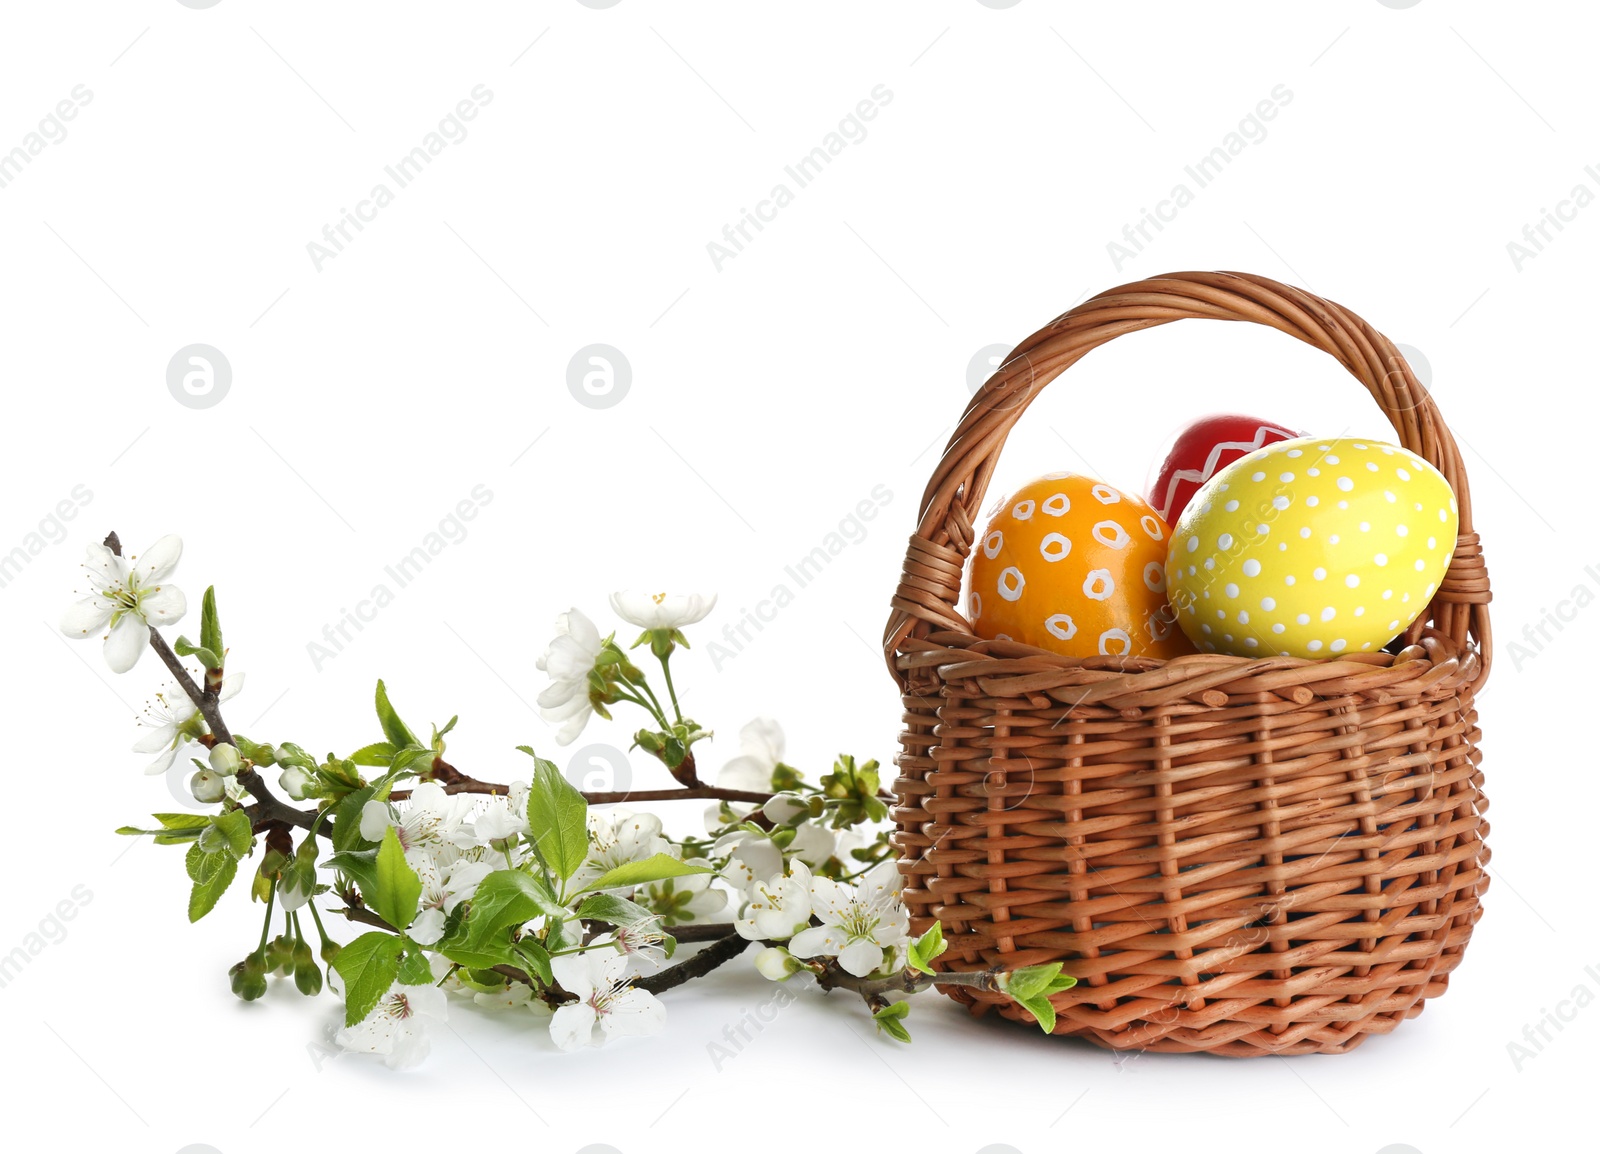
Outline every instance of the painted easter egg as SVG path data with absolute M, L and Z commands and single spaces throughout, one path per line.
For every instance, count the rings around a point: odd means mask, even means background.
M 1165 658 L 1194 651 L 1176 626 L 1166 596 L 1167 525 L 1143 500 L 1087 476 L 1055 472 L 1028 483 L 997 505 L 974 545 L 967 610 L 975 633 L 984 638 L 1013 640 L 1074 657 L 1103 655 Z
M 1183 632 L 1202 650 L 1246 656 L 1280 655 L 1313 658 L 1379 650 L 1424 612 L 1448 569 L 1457 541 L 1458 507 L 1448 482 L 1432 465 L 1404 448 L 1361 438 L 1300 438 L 1264 447 L 1223 468 L 1204 485 L 1174 527 L 1167 556 L 1168 592 Z
M 1239 414 L 1220 414 L 1201 418 L 1178 431 L 1148 487 L 1148 501 L 1169 525 L 1178 519 L 1200 487 L 1220 470 L 1246 454 L 1270 444 L 1296 438 L 1302 435 L 1282 425 Z

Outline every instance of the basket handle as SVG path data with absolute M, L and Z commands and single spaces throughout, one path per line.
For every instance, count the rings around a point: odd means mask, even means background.
M 1474 640 L 1480 653 L 1473 691 L 1486 679 L 1493 654 L 1488 607 L 1492 593 L 1477 534 L 1473 530 L 1469 484 L 1457 445 L 1432 398 L 1391 341 L 1345 307 L 1264 277 L 1232 272 L 1180 272 L 1128 284 L 1090 298 L 1024 340 L 972 398 L 925 490 L 917 530 L 912 536 L 883 641 L 885 657 L 904 693 L 909 682 L 900 658 L 930 633 L 947 630 L 970 635 L 970 626 L 957 607 L 964 565 L 972 546 L 980 505 L 1010 430 L 1042 388 L 1093 349 L 1123 334 L 1189 318 L 1256 322 L 1274 328 L 1330 354 L 1365 386 L 1398 433 L 1401 444 L 1437 467 L 1453 488 L 1459 508 L 1459 535 L 1452 562 L 1430 606 L 1412 627 L 1414 637 L 1429 622 L 1463 649 Z

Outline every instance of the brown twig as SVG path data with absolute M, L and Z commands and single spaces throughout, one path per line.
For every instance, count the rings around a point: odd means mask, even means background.
M 656 994 L 708 973 L 739 955 L 750 942 L 736 933 L 720 938 L 687 960 L 657 973 L 635 981 L 635 988 Z
M 733 923 L 722 923 L 692 923 L 674 927 L 664 927 L 664 931 L 672 936 L 681 944 L 717 941 L 735 932 Z
M 216 686 L 211 685 L 212 677 L 207 677 L 208 688 L 202 690 L 156 628 L 148 629 L 151 647 L 204 718 L 215 742 L 234 744 L 234 740 L 221 714 Z M 236 779 L 257 801 L 257 805 L 250 807 L 253 825 L 257 822 L 279 822 L 309 830 L 316 816 L 313 811 L 300 810 L 279 800 L 252 767 L 244 766 L 237 772 Z M 120 538 L 114 530 L 103 541 L 115 556 L 121 556 Z

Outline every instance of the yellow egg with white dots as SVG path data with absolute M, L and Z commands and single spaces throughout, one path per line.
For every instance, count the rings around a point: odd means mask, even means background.
M 1365 438 L 1305 438 L 1276 443 L 1246 455 L 1214 475 L 1196 494 L 1173 529 L 1166 561 L 1168 594 L 1182 630 L 1200 650 L 1241 655 L 1323 658 L 1379 650 L 1424 612 L 1449 568 L 1457 540 L 1458 507 L 1448 481 L 1431 464 L 1406 449 Z

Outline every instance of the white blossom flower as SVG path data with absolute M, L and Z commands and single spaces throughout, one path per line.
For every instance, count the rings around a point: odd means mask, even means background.
M 734 925 L 738 935 L 750 940 L 785 940 L 804 930 L 809 924 L 812 913 L 811 891 L 814 879 L 804 862 L 792 862 L 790 876 L 777 875 L 753 887 L 751 896 Z
M 445 1022 L 447 1011 L 445 993 L 431 985 L 403 985 L 396 982 L 379 1001 L 372 1011 L 356 1025 L 344 1028 L 334 1038 L 345 1051 L 381 1054 L 390 1068 L 399 1069 L 415 1065 L 427 1055 L 429 1047 L 424 1025 L 426 1019 Z
M 473 829 L 475 839 L 486 844 L 506 842 L 528 834 L 527 806 L 529 783 L 520 781 L 511 783 L 506 797 L 492 797 L 483 811 L 474 818 Z
M 689 594 L 685 595 L 661 593 L 649 594 L 633 591 L 614 592 L 610 598 L 613 609 L 620 617 L 644 630 L 674 630 L 697 623 L 707 616 L 716 603 L 716 595 Z
M 740 730 L 741 754 L 728 761 L 719 772 L 717 783 L 720 788 L 761 792 L 771 792 L 774 769 L 781 763 L 785 753 L 785 736 L 779 723 L 769 718 L 755 718 Z
M 656 854 L 669 853 L 672 846 L 661 834 L 662 826 L 659 816 L 651 814 L 635 814 L 623 808 L 615 808 L 608 811 L 591 810 L 588 815 L 589 835 L 589 854 L 573 878 L 576 888 L 580 888 L 606 873 L 628 863 L 645 860 Z
M 187 607 L 185 596 L 179 588 L 166 582 L 182 555 L 182 539 L 171 534 L 162 538 L 142 554 L 129 558 L 119 557 L 103 544 L 89 544 L 83 566 L 91 579 L 93 592 L 67 609 L 60 624 L 64 635 L 81 640 L 109 625 L 102 650 L 112 672 L 123 673 L 132 668 L 148 645 L 151 626 L 171 625 L 183 617 Z
M 191 744 L 210 731 L 197 707 L 177 682 L 170 679 L 162 682 L 145 708 L 139 724 L 148 730 L 131 748 L 141 754 L 158 753 L 157 757 L 145 767 L 144 773 L 152 776 L 165 773 Z M 218 694 L 219 703 L 226 703 L 243 688 L 244 673 L 236 673 L 224 678 Z
M 551 1037 L 561 1049 L 570 1051 L 594 1044 L 594 1027 L 599 1024 L 603 1041 L 615 1036 L 641 1036 L 659 1033 L 665 1020 L 666 1009 L 651 993 L 633 988 L 624 976 L 628 963 L 628 957 L 607 948 L 554 957 L 550 962 L 556 983 L 579 1000 L 556 1008 L 550 1023 Z
M 442 864 L 424 852 L 413 860 L 408 858 L 422 884 L 418 913 L 407 933 L 416 942 L 423 945 L 432 945 L 442 937 L 448 916 L 460 903 L 471 898 L 478 886 L 495 868 L 490 862 L 461 859 Z
M 901 946 L 908 940 L 909 916 L 899 897 L 901 877 L 893 861 L 876 865 L 854 886 L 818 876 L 811 880 L 812 911 L 824 924 L 799 931 L 788 946 L 796 957 L 837 956 L 841 967 L 856 977 L 865 977 L 884 965 L 884 951 Z
M 409 863 L 415 868 L 420 855 L 429 855 L 441 862 L 454 860 L 463 848 L 471 844 L 471 830 L 463 827 L 472 807 L 471 799 L 463 795 L 449 795 L 438 782 L 426 781 L 419 784 L 412 790 L 408 807 L 398 812 L 389 802 L 370 800 L 363 807 L 359 830 L 364 839 L 375 842 L 381 841 L 386 827 L 393 826 Z
M 546 722 L 560 725 L 556 740 L 559 745 L 569 745 L 583 730 L 593 712 L 588 678 L 603 647 L 603 640 L 593 622 L 574 607 L 556 619 L 557 635 L 537 661 L 537 667 L 551 677 L 551 683 L 537 698 L 540 715 Z

